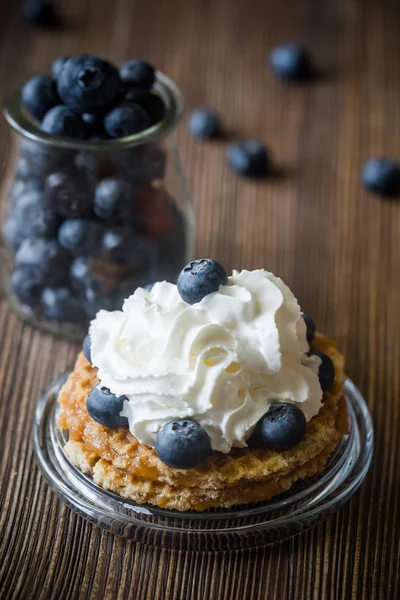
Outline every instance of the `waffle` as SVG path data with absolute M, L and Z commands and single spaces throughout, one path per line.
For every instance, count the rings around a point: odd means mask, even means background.
M 295 447 L 287 451 L 277 452 L 264 448 L 233 448 L 229 454 L 214 452 L 198 467 L 187 470 L 179 470 L 168 467 L 159 459 L 153 449 L 140 443 L 127 429 L 112 430 L 93 421 L 86 411 L 86 398 L 92 387 L 98 383 L 96 369 L 91 366 L 82 353 L 79 354 L 74 368 L 60 392 L 59 399 L 60 407 L 59 426 L 69 431 L 69 440 L 64 448 L 66 455 L 82 472 L 91 474 L 96 484 L 134 501 L 182 511 L 192 510 L 201 511 L 214 507 L 224 507 L 268 499 L 288 489 L 297 481 L 316 474 L 323 469 L 328 458 L 348 428 L 346 404 L 343 394 L 344 378 L 344 359 L 331 340 L 317 333 L 311 346 L 329 355 L 335 364 L 335 379 L 331 388 L 324 393 L 322 407 L 317 415 L 309 421 L 304 439 Z

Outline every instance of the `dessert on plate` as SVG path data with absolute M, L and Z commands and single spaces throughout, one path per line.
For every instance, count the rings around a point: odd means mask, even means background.
M 122 310 L 110 312 L 101 309 L 93 321 L 74 368 L 59 394 L 59 426 L 69 432 L 64 452 L 80 470 L 91 475 L 96 484 L 134 501 L 182 511 L 196 511 L 266 500 L 288 489 L 297 482 L 320 472 L 348 429 L 344 393 L 344 360 L 333 342 L 315 330 L 313 322 L 303 314 L 294 295 L 281 279 L 264 270 L 234 272 L 229 278 L 223 267 L 209 258 L 190 262 L 182 271 L 176 284 L 159 282 L 145 289 L 139 288 L 125 301 Z

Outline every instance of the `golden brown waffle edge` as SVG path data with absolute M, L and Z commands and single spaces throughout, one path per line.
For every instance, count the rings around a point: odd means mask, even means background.
M 140 443 L 126 429 L 114 430 L 106 428 L 92 420 L 86 411 L 86 397 L 97 381 L 95 368 L 90 365 L 82 353 L 79 354 L 74 368 L 59 394 L 60 411 L 59 426 L 69 431 L 69 440 L 64 449 L 70 460 L 85 473 L 91 473 L 96 484 L 140 503 L 148 503 L 176 510 L 203 510 L 218 506 L 228 506 L 267 499 L 290 488 L 296 481 L 314 475 L 323 469 L 327 460 L 347 430 L 347 416 L 346 403 L 343 396 L 344 377 L 344 358 L 338 351 L 334 342 L 317 333 L 311 346 L 329 355 L 335 366 L 335 379 L 332 388 L 324 393 L 323 405 L 320 411 L 308 424 L 305 438 L 295 448 L 282 452 L 275 452 L 265 448 L 249 449 L 234 449 L 228 454 L 213 452 L 201 466 L 188 470 L 172 469 L 160 461 L 153 449 Z

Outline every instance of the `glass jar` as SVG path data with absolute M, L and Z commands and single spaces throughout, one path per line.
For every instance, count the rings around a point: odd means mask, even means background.
M 176 141 L 176 128 L 184 113 L 184 103 L 180 91 L 168 77 L 158 72 L 155 89 L 164 102 L 166 109 L 164 119 L 142 133 L 116 140 L 82 141 L 51 136 L 41 131 L 22 111 L 19 89 L 6 105 L 5 114 L 7 120 L 16 133 L 17 145 L 7 200 L 2 203 L 1 275 L 4 289 L 14 309 L 26 320 L 37 327 L 72 338 L 81 338 L 87 330 L 88 324 L 100 308 L 115 310 L 121 308 L 123 300 L 139 286 L 145 286 L 160 280 L 175 281 L 182 267 L 192 256 L 193 228 L 193 210 L 179 158 Z

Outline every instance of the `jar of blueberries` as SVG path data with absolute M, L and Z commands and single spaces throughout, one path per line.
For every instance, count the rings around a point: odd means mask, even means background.
M 113 310 L 120 309 L 124 300 L 139 286 L 148 286 L 159 280 L 175 281 L 182 267 L 191 258 L 193 234 L 193 209 L 180 163 L 176 142 L 176 128 L 183 115 L 184 104 L 180 91 L 170 79 L 142 60 L 131 60 L 119 69 L 107 61 L 86 54 L 70 58 L 59 58 L 53 63 L 51 74 L 31 79 L 11 97 L 5 108 L 5 116 L 15 133 L 17 144 L 7 201 L 2 203 L 2 225 L 1 266 L 3 287 L 12 305 L 24 319 L 37 326 L 58 334 L 74 338 L 82 337 L 99 309 Z

